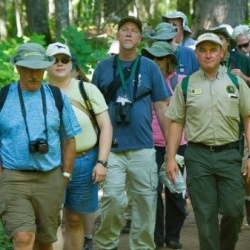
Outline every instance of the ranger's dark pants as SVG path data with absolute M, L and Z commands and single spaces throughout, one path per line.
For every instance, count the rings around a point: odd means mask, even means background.
M 236 148 L 226 149 L 221 149 L 218 151 L 212 151 L 208 148 L 193 144 L 188 146 L 185 152 L 185 161 L 187 172 L 187 186 L 191 200 L 192 205 L 199 234 L 200 250 L 234 250 L 243 219 L 243 213 L 245 193 L 244 182 L 241 171 L 241 165 L 242 159 L 240 153 Z M 218 217 L 220 213 L 222 216 L 220 224 Z

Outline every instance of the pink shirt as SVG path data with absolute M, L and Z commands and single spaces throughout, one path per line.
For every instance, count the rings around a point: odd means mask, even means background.
M 163 135 L 160 128 L 156 115 L 155 111 L 153 109 L 153 113 L 152 128 L 153 132 L 154 146 L 163 147 L 167 146 Z M 166 83 L 172 93 L 173 93 L 174 89 L 173 91 L 172 87 L 170 83 L 170 79 L 176 74 L 174 71 L 173 73 L 169 75 L 166 79 Z M 184 138 L 184 134 L 183 132 L 180 145 L 185 145 L 186 143 L 185 139 Z M 179 73 L 178 78 L 178 85 L 181 81 L 185 76 L 186 75 L 180 75 Z

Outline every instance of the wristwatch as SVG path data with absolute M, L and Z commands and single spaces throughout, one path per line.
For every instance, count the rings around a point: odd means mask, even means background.
M 97 160 L 97 163 L 99 163 L 103 165 L 105 167 L 107 167 L 107 164 L 108 162 L 104 160 Z
M 62 172 L 62 175 L 65 177 L 69 179 L 70 182 L 72 178 L 72 174 L 67 172 Z

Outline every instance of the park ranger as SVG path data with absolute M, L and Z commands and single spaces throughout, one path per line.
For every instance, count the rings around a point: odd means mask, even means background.
M 187 185 L 191 200 L 199 233 L 200 250 L 234 250 L 238 238 L 238 234 L 242 223 L 245 191 L 241 168 L 242 157 L 238 150 L 239 142 L 239 129 L 240 115 L 244 121 L 246 138 L 248 145 L 248 151 L 250 156 L 250 91 L 246 83 L 239 77 L 226 73 L 220 63 L 223 54 L 222 43 L 218 36 L 212 33 L 205 33 L 198 37 L 195 51 L 201 68 L 177 86 L 166 114 L 171 120 L 169 130 L 166 167 L 167 176 L 174 182 L 176 174 L 179 170 L 174 157 L 180 141 L 183 127 L 185 127 L 186 137 L 188 144 L 185 154 L 185 162 L 187 170 Z M 250 178 L 250 160 L 248 159 L 243 175 L 248 182 Z M 222 215 L 220 226 L 219 227 L 218 214 Z

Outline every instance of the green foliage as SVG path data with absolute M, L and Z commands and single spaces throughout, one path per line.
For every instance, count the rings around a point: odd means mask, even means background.
M 98 38 L 90 39 L 86 38 L 84 31 L 81 30 L 74 26 L 70 26 L 68 29 L 63 31 L 61 37 L 58 41 L 65 43 L 69 46 L 70 49 L 77 57 L 80 67 L 85 73 L 90 75 L 95 67 L 98 61 L 106 57 L 106 53 L 108 49 L 107 44 L 107 38 Z M 0 87 L 8 84 L 18 79 L 18 75 L 15 70 L 14 66 L 9 63 L 10 59 L 15 53 L 19 45 L 28 42 L 35 42 L 40 44 L 45 47 L 46 47 L 44 36 L 36 34 L 33 34 L 29 37 L 13 38 L 7 39 L 0 43 Z
M 104 40 L 100 38 L 92 39 L 87 39 L 84 32 L 85 31 L 79 30 L 75 26 L 71 26 L 66 30 L 62 31 L 62 36 L 59 40 L 59 41 L 67 44 L 72 52 L 76 55 L 79 64 L 81 69 L 87 74 L 90 74 L 92 69 L 94 68 L 97 62 L 105 57 L 106 57 L 106 53 L 107 49 L 104 45 Z
M 18 79 L 18 76 L 14 68 L 14 66 L 9 63 L 10 59 L 15 53 L 19 45 L 23 43 L 30 42 L 35 42 L 40 44 L 44 46 L 45 44 L 44 40 L 44 36 L 35 34 L 31 35 L 33 36 L 27 37 L 15 38 L 11 38 L 1 42 L 0 45 L 0 87 L 4 86 Z
M 13 245 L 12 243 L 6 234 L 5 234 L 1 220 L 0 221 L 0 250 L 13 250 Z

